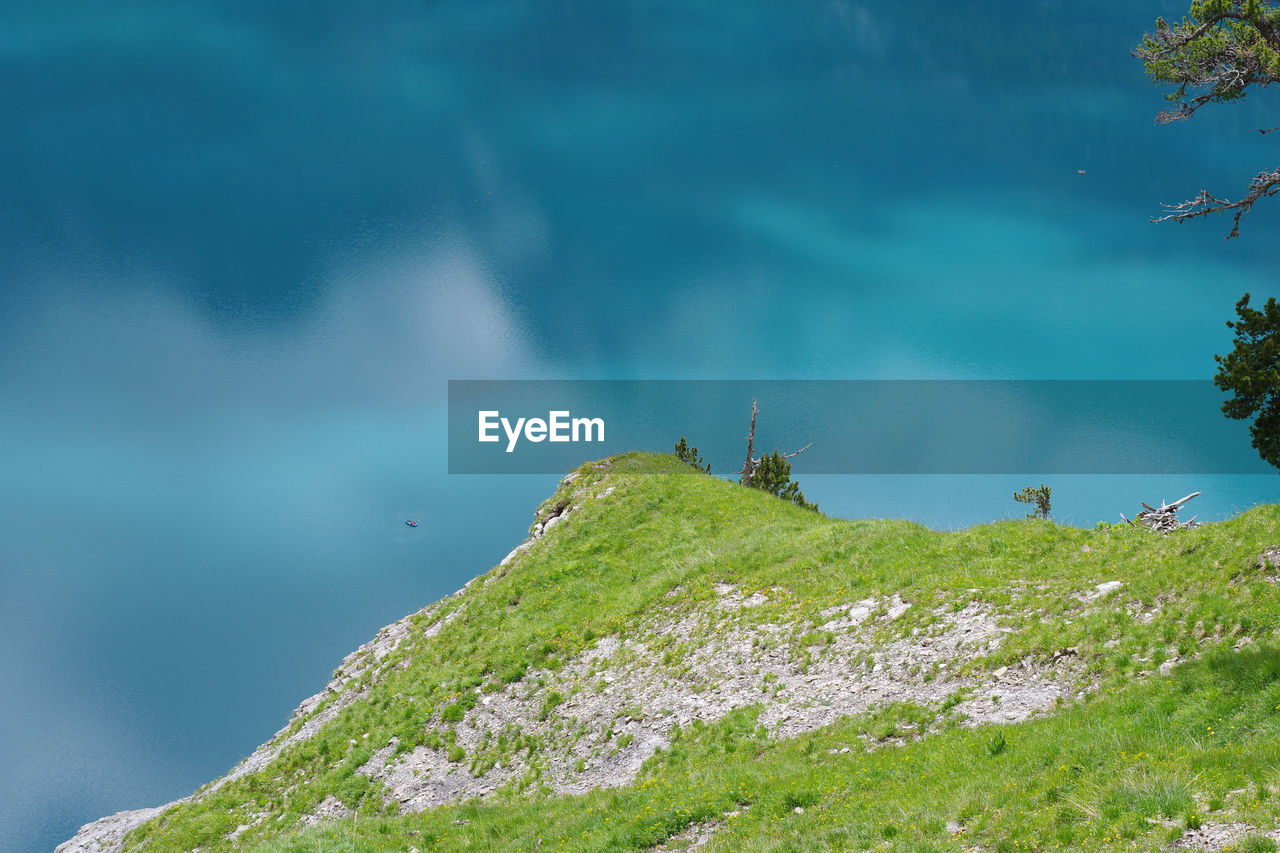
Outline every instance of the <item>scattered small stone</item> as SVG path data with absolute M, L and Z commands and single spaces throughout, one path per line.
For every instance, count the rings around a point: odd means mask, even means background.
M 1245 823 L 1238 822 L 1234 823 L 1205 823 L 1198 829 L 1188 829 L 1169 846 L 1173 849 L 1216 851 L 1235 846 L 1251 834 L 1260 834 L 1257 828 Z M 1280 838 L 1280 831 L 1274 831 L 1267 836 L 1273 840 Z

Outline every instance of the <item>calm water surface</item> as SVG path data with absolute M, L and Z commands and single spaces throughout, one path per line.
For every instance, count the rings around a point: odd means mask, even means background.
M 1152 125 L 1161 100 L 1127 52 L 1158 14 L 1178 15 L 1177 3 L 1036 2 L 995 23 L 968 3 L 463 2 L 363 4 L 14 3 L 0 15 L 0 593 L 0 850 L 46 851 L 99 815 L 168 801 L 223 773 L 273 733 L 348 651 L 388 622 L 458 588 L 517 544 L 555 477 L 448 477 L 444 460 L 444 391 L 449 378 L 1207 378 L 1231 339 L 1224 323 L 1241 293 L 1275 294 L 1278 204 L 1251 214 L 1242 238 L 1225 244 L 1226 222 L 1151 226 L 1159 205 L 1208 187 L 1229 195 L 1274 159 L 1274 145 L 1249 129 L 1275 125 L 1276 99 L 1253 98 L 1173 128 Z M 804 490 L 834 516 L 908 516 L 945 529 L 1022 514 L 1008 496 L 1024 478 L 811 477 Z M 1220 518 L 1275 496 L 1275 478 L 1062 478 L 1054 482 L 1056 515 L 1080 525 L 1202 488 L 1201 513 Z M 780 412 L 769 440 L 790 441 Z

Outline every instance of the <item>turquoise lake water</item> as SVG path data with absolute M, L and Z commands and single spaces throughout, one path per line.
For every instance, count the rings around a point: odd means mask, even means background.
M 1150 216 L 1205 187 L 1230 197 L 1275 159 L 1276 94 L 1207 110 L 1189 124 L 1154 126 L 1161 99 L 1129 52 L 1158 15 L 1177 17 L 1178 3 L 1034 2 L 993 20 L 991 3 L 509 2 L 51 4 L 11 0 L 0 16 L 0 542 L 0 850 L 46 851 L 97 816 L 170 801 L 223 773 L 272 734 L 348 652 L 385 624 L 461 586 L 516 545 L 556 476 L 448 476 L 444 403 L 448 379 L 1207 379 L 1232 338 L 1224 324 L 1241 294 L 1277 295 L 1279 203 L 1256 209 L 1232 242 L 1225 219 L 1153 226 Z M 803 491 L 833 516 L 908 516 L 944 530 L 1024 513 L 1009 497 L 1028 477 L 802 476 Z M 1055 517 L 1082 526 L 1198 489 L 1201 517 L 1222 518 L 1276 497 L 1276 477 L 1076 476 L 1053 479 Z M 783 412 L 762 416 L 767 442 L 792 441 Z

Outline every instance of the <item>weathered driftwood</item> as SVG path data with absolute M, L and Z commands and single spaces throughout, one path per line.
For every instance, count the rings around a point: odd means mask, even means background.
M 1131 520 L 1122 513 L 1119 514 L 1123 520 L 1132 525 L 1145 527 L 1150 530 L 1162 533 L 1168 533 L 1174 530 L 1192 528 L 1200 525 L 1194 520 L 1199 516 L 1194 516 L 1186 522 L 1180 522 L 1176 516 L 1177 510 L 1190 500 L 1201 494 L 1198 490 L 1170 504 L 1162 503 L 1161 508 L 1155 508 L 1141 501 L 1144 510 L 1138 513 L 1135 520 Z

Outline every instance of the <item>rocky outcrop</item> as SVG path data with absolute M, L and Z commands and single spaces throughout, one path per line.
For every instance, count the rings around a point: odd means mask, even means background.
M 821 624 L 742 620 L 737 617 L 770 601 L 769 593 L 741 594 L 733 585 L 719 584 L 714 608 L 656 614 L 630 637 L 606 637 L 558 670 L 538 670 L 494 693 L 478 693 L 475 704 L 453 728 L 452 750 L 422 746 L 400 753 L 394 740 L 375 753 L 360 771 L 384 783 L 402 812 L 416 811 L 534 781 L 564 794 L 629 784 L 651 754 L 668 746 L 673 728 L 715 721 L 739 707 L 764 704 L 759 720 L 774 737 L 790 737 L 828 725 L 841 717 L 901 701 L 936 707 L 946 703 L 965 725 L 1016 722 L 1048 711 L 1077 693 L 1078 662 L 1069 652 L 1044 665 L 1027 662 L 978 675 L 960 675 L 966 664 L 999 648 L 1010 629 L 1001 627 L 989 606 L 972 603 L 958 610 L 937 608 L 929 630 L 912 629 L 891 640 L 896 620 L 913 606 L 896 596 L 858 601 L 823 611 Z M 807 646 L 816 633 L 827 639 Z
M 119 812 L 111 816 L 102 818 L 81 827 L 76 836 L 55 848 L 55 853 L 114 853 L 120 849 L 125 835 L 137 827 L 157 816 L 170 807 L 186 801 L 185 799 L 159 807 Z

